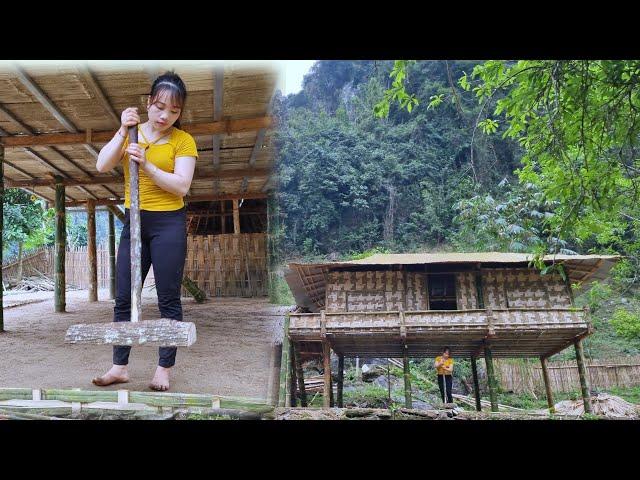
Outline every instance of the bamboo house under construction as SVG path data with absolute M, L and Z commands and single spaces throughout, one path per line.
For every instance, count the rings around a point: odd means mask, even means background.
M 455 358 L 471 358 L 476 394 L 476 407 L 480 408 L 477 378 L 476 359 L 483 357 L 486 361 L 492 409 L 497 407 L 492 357 L 539 357 L 546 375 L 546 359 L 570 346 L 575 345 L 583 395 L 588 404 L 589 395 L 581 342 L 592 331 L 588 310 L 575 308 L 571 284 L 578 284 L 581 289 L 594 280 L 603 280 L 619 257 L 596 255 L 556 255 L 544 257 L 545 264 L 559 264 L 565 273 L 564 277 L 558 272 L 544 275 L 530 265 L 531 254 L 485 252 L 480 253 L 381 254 L 354 261 L 308 264 L 292 263 L 286 278 L 298 304 L 309 312 L 289 314 L 288 336 L 293 353 L 291 357 L 293 375 L 301 376 L 301 367 L 295 363 L 306 355 L 323 352 L 325 367 L 325 404 L 330 406 L 333 393 L 330 381 L 330 351 L 336 352 L 339 360 L 338 385 L 338 405 L 342 403 L 342 366 L 345 357 L 403 357 L 406 382 L 408 382 L 408 357 L 436 357 L 445 345 L 450 347 Z M 410 385 L 405 385 L 407 406 L 411 406 Z M 547 390 L 549 405 L 553 405 L 549 388 Z
M 209 296 L 261 296 L 267 294 L 267 209 L 274 183 L 271 129 L 273 124 L 271 109 L 277 82 L 277 72 L 264 66 L 229 62 L 222 64 L 204 62 L 178 65 L 130 66 L 95 62 L 54 67 L 43 65 L 17 65 L 0 67 L 0 163 L 3 169 L 2 182 L 5 188 L 22 188 L 45 200 L 56 209 L 57 226 L 55 280 L 56 311 L 65 311 L 65 252 L 64 217 L 66 208 L 83 208 L 88 212 L 89 300 L 97 301 L 97 282 L 95 216 L 97 209 L 108 209 L 110 217 L 110 262 L 112 296 L 115 285 L 114 215 L 122 220 L 125 214 L 116 206 L 124 203 L 124 178 L 121 166 L 104 175 L 94 169 L 98 152 L 113 136 L 120 123 L 120 112 L 130 106 L 138 106 L 142 122 L 146 121 L 146 103 L 154 78 L 171 68 L 182 77 L 188 90 L 187 101 L 182 113 L 182 128 L 195 138 L 199 155 L 190 191 L 186 197 L 188 226 L 188 253 L 184 272 Z

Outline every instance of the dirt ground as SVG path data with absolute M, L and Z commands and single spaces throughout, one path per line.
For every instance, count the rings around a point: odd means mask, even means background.
M 198 341 L 191 347 L 178 349 L 176 364 L 172 372 L 170 392 L 203 393 L 248 397 L 268 401 L 276 388 L 280 360 L 276 345 L 281 342 L 284 314 L 289 309 L 269 304 L 266 298 L 213 298 L 200 305 L 191 298 L 183 298 L 184 319 L 196 323 Z M 111 365 L 112 346 L 63 344 L 67 327 L 76 323 L 111 322 L 113 317 L 113 300 L 108 300 L 108 290 L 99 290 L 99 302 L 88 302 L 88 290 L 66 291 L 67 313 L 54 313 L 53 292 L 38 292 L 15 295 L 8 294 L 4 298 L 4 314 L 5 332 L 0 333 L 0 387 L 33 388 L 63 388 L 99 389 L 90 382 L 94 376 L 104 373 Z M 157 364 L 157 347 L 133 347 L 129 362 L 130 382 L 120 386 L 104 387 L 113 390 L 120 388 L 138 391 L 146 391 Z M 160 318 L 154 289 L 144 288 L 142 319 Z

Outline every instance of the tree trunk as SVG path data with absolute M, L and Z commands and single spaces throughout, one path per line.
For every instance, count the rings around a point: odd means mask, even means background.
M 18 253 L 18 268 L 17 279 L 17 283 L 21 282 L 23 277 L 23 243 L 24 242 L 20 241 L 18 247 L 19 248 Z

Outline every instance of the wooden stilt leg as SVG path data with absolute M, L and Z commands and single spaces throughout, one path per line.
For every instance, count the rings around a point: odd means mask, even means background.
M 96 233 L 95 204 L 94 200 L 87 200 L 87 226 L 88 248 L 89 276 L 89 301 L 94 302 L 98 301 L 97 258 Z
M 405 408 L 412 408 L 412 402 L 411 383 L 409 363 L 408 355 L 406 345 L 404 349 L 403 365 L 404 377 L 405 399 Z
M 547 365 L 547 359 L 544 357 L 540 357 L 541 364 L 542 368 L 542 373 L 545 386 L 547 401 L 550 413 L 555 413 L 554 401 L 550 383 L 549 375 Z
M 293 345 L 294 362 L 296 371 L 296 375 L 298 383 L 298 388 L 300 392 L 301 406 L 306 407 L 308 406 L 304 381 L 304 374 L 300 357 L 298 353 L 298 347 L 295 345 Z
M 477 368 L 477 361 L 476 356 L 471 356 L 471 362 L 474 390 L 474 394 L 476 406 L 476 411 L 481 411 L 481 402 L 479 382 Z
M 498 412 L 497 391 L 497 385 L 493 363 L 492 358 L 491 348 L 487 345 L 484 350 L 485 358 L 488 380 L 488 387 L 490 396 L 491 408 L 492 412 Z
M 55 306 L 55 312 L 65 312 L 66 306 L 65 264 L 66 244 L 66 229 L 65 206 L 65 187 L 60 176 L 56 176 L 55 195 L 55 214 L 56 220 L 55 243 L 55 284 L 54 288 Z
M 289 347 L 290 351 L 289 355 L 290 367 L 290 404 L 293 408 L 297 406 L 297 378 L 295 366 L 295 362 L 294 349 L 293 342 L 291 342 Z
M 343 394 L 344 372 L 344 354 L 338 354 L 338 367 L 337 390 L 337 405 L 339 408 L 343 408 Z
M 329 343 L 325 340 L 323 343 L 323 351 L 324 383 L 323 406 L 325 408 L 331 407 L 332 401 L 331 402 L 332 392 L 331 367 L 330 359 L 330 355 L 331 351 Z
M 576 354 L 576 358 L 582 394 L 583 399 L 584 403 L 584 409 L 585 413 L 592 413 L 592 407 L 591 402 L 590 391 L 587 374 L 585 366 L 584 354 L 582 344 L 583 343 L 579 340 L 574 343 Z

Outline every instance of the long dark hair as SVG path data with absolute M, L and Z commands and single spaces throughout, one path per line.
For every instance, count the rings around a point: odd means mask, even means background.
M 173 126 L 180 129 L 180 119 L 182 115 L 183 108 L 186 102 L 187 94 L 186 86 L 178 74 L 172 71 L 168 71 L 156 78 L 152 86 L 150 96 L 150 104 L 155 103 L 160 95 L 165 92 L 169 93 L 171 101 L 180 107 L 181 110 L 180 115 Z

